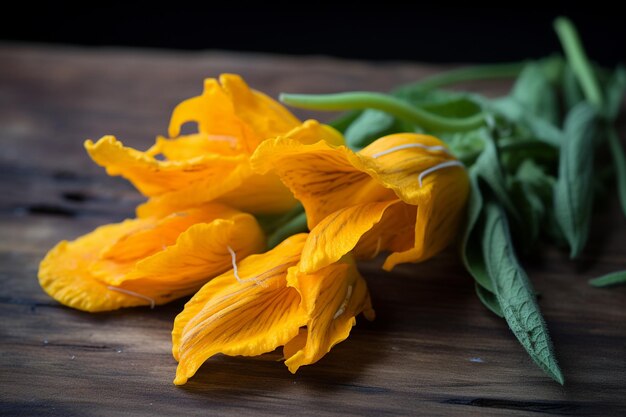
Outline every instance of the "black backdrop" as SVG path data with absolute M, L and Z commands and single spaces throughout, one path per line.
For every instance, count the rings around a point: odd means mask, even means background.
M 453 8 L 436 7 L 436 1 L 405 3 L 379 1 L 376 7 L 365 3 L 317 4 L 310 2 L 292 2 L 284 4 L 260 4 L 249 6 L 234 1 L 222 0 L 218 6 L 206 1 L 199 6 L 190 1 L 171 1 L 165 6 L 155 6 L 156 2 L 139 5 L 129 3 L 123 6 L 69 6 L 63 2 L 39 6 L 30 3 L 16 4 L 19 10 L 5 11 L 0 28 L 0 40 L 103 46 L 128 46 L 185 49 L 220 49 L 298 54 L 320 54 L 363 59 L 394 59 L 433 62 L 486 62 L 509 61 L 543 56 L 560 49 L 552 28 L 553 17 L 563 14 L 573 19 L 592 58 L 606 66 L 626 61 L 626 18 L 611 6 L 590 8 L 597 3 L 587 2 L 584 7 L 536 5 L 490 8 L 469 5 Z

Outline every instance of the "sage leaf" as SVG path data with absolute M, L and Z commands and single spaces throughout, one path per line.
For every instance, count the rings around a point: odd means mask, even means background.
M 530 114 L 546 120 L 552 124 L 557 124 L 559 119 L 559 109 L 557 97 L 553 87 L 538 64 L 531 63 L 526 66 L 520 75 L 513 88 L 510 96 L 523 106 Z
M 608 133 L 608 140 L 615 168 L 616 181 L 618 189 L 618 194 L 622 211 L 626 217 L 626 157 L 618 136 L 614 128 L 609 128 Z
M 563 385 L 564 379 L 556 359 L 546 325 L 536 301 L 532 286 L 525 272 L 520 265 L 515 255 L 505 214 L 500 206 L 492 202 L 487 202 L 484 209 L 485 221 L 482 244 L 488 273 L 493 283 L 494 290 L 498 303 L 507 322 L 512 331 L 537 365 L 541 368 L 556 381 Z
M 489 110 L 502 117 L 510 123 L 527 132 L 527 134 L 538 140 L 554 147 L 558 147 L 562 140 L 562 132 L 548 120 L 534 114 L 517 100 L 510 96 L 486 102 L 485 107 Z
M 365 147 L 377 139 L 388 134 L 393 133 L 393 129 L 396 119 L 391 115 L 382 111 L 369 109 L 364 111 L 345 129 L 345 137 L 346 143 L 352 150 L 359 150 Z
M 605 103 L 605 116 L 609 121 L 613 121 L 617 119 L 626 88 L 626 69 L 623 67 L 618 67 L 607 84 L 605 91 L 606 102 Z
M 477 176 L 484 180 L 500 203 L 513 215 L 517 221 L 521 218 L 507 191 L 505 180 L 505 176 L 501 167 L 497 150 L 493 139 L 489 134 L 485 134 L 485 147 L 471 169 L 475 171 Z
M 476 283 L 475 288 L 476 293 L 479 299 L 482 303 L 484 305 L 492 312 L 496 315 L 502 318 L 504 317 L 496 296 L 492 293 L 488 291 L 481 286 Z
M 344 133 L 349 126 L 361 115 L 362 111 L 358 110 L 353 111 L 349 111 L 343 114 L 337 118 L 328 123 L 332 127 L 342 133 Z
M 470 170 L 469 176 L 471 189 L 469 197 L 465 229 L 462 236 L 461 249 L 461 255 L 465 267 L 479 285 L 488 291 L 493 292 L 492 284 L 487 274 L 480 243 L 477 239 L 472 236 L 474 230 L 480 217 L 483 206 L 483 199 L 480 188 L 478 184 L 478 178 L 475 171 Z
M 598 287 L 603 287 L 621 284 L 626 284 L 626 269 L 625 271 L 621 271 L 610 273 L 600 277 L 590 280 L 589 283 L 591 286 Z
M 567 110 L 571 109 L 584 100 L 584 96 L 579 84 L 577 78 L 572 69 L 570 65 L 565 65 L 563 72 L 562 79 L 563 96 L 565 105 Z
M 570 111 L 565 122 L 565 139 L 562 144 L 559 161 L 558 179 L 555 185 L 554 200 L 555 215 L 562 231 L 567 240 L 570 247 L 570 257 L 575 258 L 580 254 L 588 238 L 593 199 L 593 154 L 596 114 L 595 109 L 584 101 Z

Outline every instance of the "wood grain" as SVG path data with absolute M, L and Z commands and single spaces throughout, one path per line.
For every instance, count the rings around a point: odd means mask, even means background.
M 103 314 L 87 314 L 62 307 L 43 293 L 36 280 L 37 265 L 47 250 L 60 240 L 75 238 L 99 225 L 129 217 L 141 197 L 122 179 L 110 178 L 85 155 L 82 140 L 112 133 L 133 146 L 147 148 L 156 134 L 165 132 L 170 111 L 178 101 L 201 92 L 203 78 L 225 72 L 241 73 L 251 85 L 274 96 L 279 92 L 333 92 L 353 89 L 384 90 L 438 71 L 437 67 L 399 63 L 375 64 L 327 59 L 220 53 L 181 53 L 134 50 L 58 49 L 32 46 L 0 45 L 0 348 L 0 415 L 14 416 L 293 415 L 507 415 L 626 415 L 626 288 L 591 289 L 586 279 L 626 266 L 626 224 L 613 197 L 597 209 L 589 247 L 579 262 L 569 262 L 566 252 L 541 247 L 533 258 L 524 260 L 537 291 L 567 381 L 564 388 L 550 381 L 530 360 L 502 321 L 483 308 L 474 294 L 473 284 L 452 250 L 425 264 L 401 267 L 393 273 L 380 272 L 380 261 L 362 265 L 378 316 L 371 324 L 361 319 L 348 340 L 338 346 L 320 362 L 291 375 L 280 361 L 280 352 L 253 358 L 212 358 L 186 386 L 177 388 L 172 383 L 176 364 L 169 351 L 172 320 L 182 307 L 182 300 L 154 310 L 140 308 Z M 476 83 L 462 87 L 493 95 L 506 91 L 507 83 Z

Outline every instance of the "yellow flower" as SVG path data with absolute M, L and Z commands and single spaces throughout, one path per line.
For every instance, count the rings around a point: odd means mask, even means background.
M 105 136 L 95 143 L 86 140 L 85 147 L 94 161 L 107 169 L 109 175 L 120 175 L 132 182 L 138 190 L 151 199 L 137 209 L 138 217 L 161 216 L 209 202 L 220 202 L 247 212 L 260 213 L 280 213 L 289 210 L 296 202 L 291 193 L 273 173 L 259 175 L 251 170 L 249 160 L 252 153 L 260 143 L 267 139 L 283 136 L 304 143 L 314 143 L 322 139 L 338 145 L 342 140 L 341 135 L 329 127 L 312 120 L 302 123 L 280 104 L 260 92 L 251 90 L 239 76 L 226 74 L 218 79 L 206 79 L 203 94 L 184 101 L 175 108 L 169 125 L 169 136 L 175 139 L 158 138 L 155 145 L 145 152 L 126 147 L 113 136 Z M 199 133 L 179 137 L 182 125 L 189 122 L 196 122 Z
M 263 233 L 253 216 L 219 204 L 213 204 L 159 218 L 152 217 L 126 220 L 120 223 L 103 226 L 71 242 L 62 241 L 51 250 L 40 264 L 39 279 L 41 286 L 51 297 L 68 306 L 90 312 L 112 310 L 124 307 L 161 304 L 194 292 L 211 278 L 231 268 L 231 251 L 241 257 L 262 251 L 265 245 Z
M 184 310 L 176 317 L 172 333 L 174 358 L 179 361 L 174 383 L 180 385 L 185 384 L 206 360 L 216 354 L 252 356 L 272 351 L 281 346 L 285 346 L 286 364 L 293 373 L 300 366 L 316 362 L 336 344 L 348 337 L 351 328 L 355 323 L 355 316 L 362 312 L 369 318 L 374 318 L 366 283 L 349 260 L 335 263 L 312 274 L 299 273 L 297 267 L 307 235 L 299 234 L 289 238 L 273 249 L 261 255 L 252 255 L 235 265 L 234 269 L 210 281 L 186 304 Z
M 358 258 L 374 257 L 383 249 L 392 252 L 386 259 L 384 268 L 389 270 L 399 263 L 421 261 L 435 255 L 454 239 L 459 228 L 469 190 L 469 181 L 463 165 L 453 157 L 442 142 L 431 136 L 412 134 L 396 134 L 381 138 L 356 154 L 343 146 L 334 146 L 327 143 L 302 144 L 285 137 L 263 142 L 252 157 L 253 167 L 261 173 L 274 171 L 304 205 L 311 233 L 304 247 L 300 267 L 303 272 L 313 272 L 336 261 L 352 250 Z

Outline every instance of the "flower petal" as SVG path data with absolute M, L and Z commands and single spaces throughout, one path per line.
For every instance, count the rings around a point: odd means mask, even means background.
M 357 225 L 354 234 L 348 238 L 350 226 L 342 235 L 343 242 L 334 242 L 332 233 L 326 240 L 331 248 L 320 247 L 314 257 L 304 256 L 304 270 L 310 272 L 316 268 L 334 261 L 348 247 L 353 247 L 359 259 L 368 253 L 372 256 L 382 250 L 394 251 L 388 258 L 384 266 L 387 270 L 399 263 L 425 260 L 440 251 L 454 239 L 463 216 L 463 210 L 469 191 L 469 181 L 464 167 L 450 153 L 444 144 L 432 136 L 413 134 L 395 134 L 379 139 L 356 154 L 342 146 L 334 147 L 322 142 L 305 145 L 283 138 L 267 141 L 259 146 L 252 158 L 253 169 L 259 172 L 275 171 L 305 207 L 313 242 L 321 239 L 319 232 L 313 232 L 314 228 L 330 215 L 352 226 L 348 213 L 363 204 L 371 204 L 398 199 L 414 208 L 398 206 L 387 215 L 373 217 Z M 411 221 L 415 227 L 411 232 L 400 220 Z M 395 219 L 391 214 L 396 212 L 400 217 Z M 334 221 L 331 217 L 326 223 Z
M 404 251 L 393 253 L 387 258 L 383 266 L 384 270 L 391 270 L 396 265 L 401 263 L 422 261 L 434 256 L 450 244 L 458 234 L 464 217 L 464 210 L 469 190 L 464 170 L 446 171 L 442 172 L 437 181 L 424 185 L 429 189 L 429 193 L 423 195 L 423 202 L 418 206 L 414 232 L 414 243 L 412 248 Z
M 198 133 L 236 138 L 236 148 L 241 151 L 248 152 L 249 148 L 248 143 L 255 143 L 259 141 L 257 134 L 239 118 L 235 114 L 234 104 L 229 96 L 222 88 L 216 79 L 206 79 L 204 83 L 204 90 L 202 95 L 185 100 L 176 106 L 172 114 L 169 126 L 169 136 L 173 138 L 179 136 L 182 125 L 188 122 L 196 122 L 198 126 Z
M 271 351 L 286 343 L 297 335 L 300 327 L 306 322 L 306 316 L 300 306 L 300 297 L 298 291 L 286 285 L 286 271 L 298 262 L 306 235 L 297 235 L 288 239 L 266 254 L 249 256 L 238 264 L 237 275 L 241 280 L 237 279 L 234 271 L 230 271 L 216 278 L 204 286 L 192 299 L 188 304 L 190 310 L 179 315 L 174 323 L 173 338 L 174 351 L 178 350 L 179 365 L 174 383 L 178 385 L 184 384 L 208 358 L 218 353 L 229 355 L 253 356 Z
M 100 281 L 89 272 L 90 265 L 96 260 L 104 242 L 110 242 L 120 238 L 126 234 L 128 230 L 143 226 L 145 221 L 139 220 L 127 220 L 121 223 L 103 226 L 98 228 L 92 232 L 71 242 L 63 241 L 50 250 L 40 264 L 38 276 L 41 287 L 53 298 L 63 304 L 80 310 L 94 312 L 150 304 L 149 300 L 140 296 L 134 296 L 126 292 L 111 290 L 108 284 Z
M 286 108 L 264 94 L 250 89 L 240 76 L 230 74 L 223 74 L 218 81 L 214 79 L 206 79 L 203 95 L 186 100 L 178 105 L 173 112 L 169 129 L 170 136 L 175 137 L 179 135 L 182 124 L 192 121 L 197 122 L 199 133 L 235 137 L 238 141 L 238 148 L 251 154 L 262 140 L 283 134 L 300 124 L 299 120 L 292 115 Z
M 339 260 L 346 254 L 355 248 L 363 235 L 373 228 L 381 219 L 385 211 L 393 205 L 400 204 L 398 199 L 389 201 L 361 204 L 340 209 L 324 218 L 310 233 L 303 250 L 300 270 L 309 273 L 314 272 Z
M 263 234 L 253 216 L 231 211 L 221 213 L 229 219 L 216 219 L 217 212 L 205 213 L 204 219 L 209 222 L 190 225 L 174 217 L 163 219 L 135 219 L 116 224 L 104 226 L 72 242 L 62 242 L 49 252 L 40 265 L 39 276 L 40 283 L 46 292 L 63 304 L 86 311 L 104 311 L 133 306 L 162 304 L 193 292 L 213 277 L 229 269 L 231 265 L 229 246 L 242 256 L 261 251 L 265 244 Z M 186 228 L 173 243 L 173 231 L 179 231 Z
M 356 167 L 371 174 L 382 186 L 392 189 L 404 202 L 414 205 L 420 205 L 430 197 L 432 184 L 438 182 L 442 176 L 455 179 L 467 183 L 467 176 L 462 165 L 451 165 L 447 168 L 434 171 L 429 175 L 427 171 L 444 163 L 452 162 L 457 163 L 456 159 L 448 150 L 445 144 L 433 136 L 408 133 L 401 133 L 386 136 L 377 140 L 356 154 L 349 154 L 350 160 Z
M 296 141 L 303 144 L 312 144 L 323 141 L 333 146 L 340 146 L 346 144 L 342 134 L 332 127 L 318 122 L 318 121 L 311 119 L 301 124 L 282 136 Z
M 239 184 L 235 180 L 239 178 L 237 174 L 243 165 L 244 171 L 249 172 L 247 156 L 243 155 L 228 156 L 216 154 L 206 154 L 182 161 L 160 161 L 150 154 L 126 147 L 113 136 L 105 136 L 95 144 L 89 140 L 84 143 L 89 154 L 96 163 L 106 168 L 108 175 L 121 175 L 132 183 L 143 194 L 147 196 L 156 196 L 200 183 L 220 184 L 220 187 L 212 187 L 211 192 L 216 195 L 232 189 Z M 232 172 L 236 175 L 223 175 Z M 234 180 L 228 181 L 232 176 Z
M 173 161 L 183 161 L 207 154 L 216 154 L 230 156 L 234 156 L 240 153 L 237 149 L 237 138 L 231 136 L 219 135 L 213 135 L 199 133 L 177 137 L 174 139 L 168 139 L 158 135 L 156 142 L 146 153 L 151 156 L 162 155 L 168 160 Z
M 228 247 L 235 251 L 241 258 L 262 251 L 265 245 L 263 233 L 253 216 L 244 213 L 240 213 L 228 219 L 216 219 L 209 223 L 200 223 L 192 226 L 180 235 L 175 244 L 137 262 L 132 269 L 123 275 L 112 276 L 108 275 L 100 278 L 112 285 L 119 285 L 123 283 L 132 281 L 149 283 L 152 291 L 158 290 L 188 294 L 196 290 L 203 284 L 213 277 L 231 268 L 232 264 L 231 257 Z
M 311 230 L 327 216 L 347 206 L 353 206 L 363 203 L 392 200 L 397 198 L 393 192 L 379 185 L 366 173 L 354 167 L 347 156 L 353 152 L 342 146 L 335 147 L 323 141 L 306 145 L 287 137 L 264 141 L 251 158 L 252 167 L 258 172 L 263 173 L 273 170 L 291 190 L 297 199 L 301 201 L 306 210 L 308 225 Z
M 252 173 L 247 162 L 241 164 L 231 171 L 225 171 L 218 174 L 212 175 L 174 191 L 150 198 L 147 202 L 137 207 L 137 216 L 142 218 L 153 216 L 163 216 L 173 212 L 182 211 L 211 202 L 224 203 L 240 210 L 257 214 L 268 214 L 283 213 L 291 209 L 296 203 L 295 198 L 275 174 L 271 173 L 263 175 Z
M 290 270 L 289 282 L 297 288 L 302 297 L 302 302 L 309 318 L 307 322 L 307 336 L 305 345 L 296 351 L 298 347 L 302 345 L 302 336 L 293 339 L 285 347 L 286 364 L 291 372 L 295 373 L 300 366 L 311 364 L 316 362 L 329 352 L 333 346 L 347 338 L 356 321 L 355 316 L 362 312 L 370 320 L 375 318 L 366 284 L 353 263 L 335 263 L 312 274 L 306 274 L 298 272 L 294 268 Z
M 220 81 L 225 92 L 227 93 L 234 104 L 235 112 L 237 116 L 253 129 L 262 140 L 278 136 L 298 126 L 301 122 L 281 104 L 261 92 L 251 89 L 240 76 L 233 74 L 224 74 L 220 76 Z

